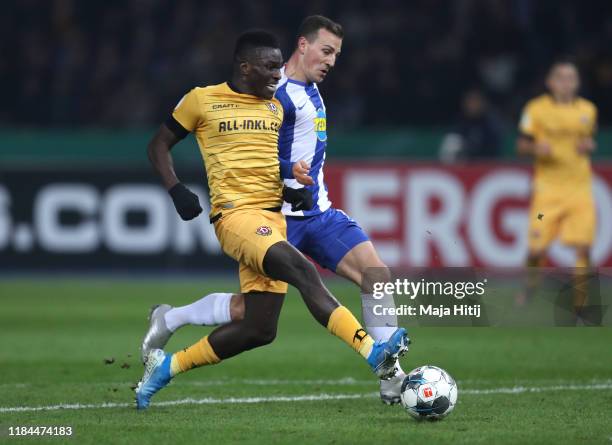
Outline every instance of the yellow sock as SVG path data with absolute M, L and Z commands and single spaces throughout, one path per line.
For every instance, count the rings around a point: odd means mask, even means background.
M 540 271 L 539 269 L 545 265 L 546 260 L 545 256 L 535 258 L 531 257 L 527 259 L 527 273 L 526 290 L 530 295 L 537 288 L 540 280 Z
M 339 306 L 331 314 L 328 322 L 327 329 L 334 335 L 340 338 L 357 352 L 367 359 L 374 343 L 374 341 L 366 332 L 350 311 L 345 306 Z
M 221 361 L 212 348 L 208 340 L 208 336 L 206 336 L 193 345 L 173 354 L 170 366 L 172 376 L 189 370 L 198 367 L 211 364 L 215 364 Z
M 589 255 L 587 254 L 578 253 L 576 258 L 576 262 L 575 267 L 578 268 L 586 268 L 590 267 L 590 264 Z
M 578 253 L 576 260 L 576 268 L 574 274 L 574 290 L 573 301 L 574 311 L 578 312 L 586 306 L 588 297 L 588 292 L 590 276 L 589 269 L 590 263 L 588 254 L 585 255 Z

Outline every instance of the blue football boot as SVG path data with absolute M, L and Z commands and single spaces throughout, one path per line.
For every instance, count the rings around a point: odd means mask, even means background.
M 408 349 L 410 342 L 405 328 L 398 328 L 390 337 L 387 341 L 378 341 L 373 346 L 367 361 L 374 372 L 381 380 L 387 380 L 395 376 L 397 372 L 397 361 Z
M 152 349 L 146 360 L 145 371 L 142 379 L 135 390 L 136 394 L 136 403 L 137 409 L 146 409 L 149 405 L 151 397 L 169 383 L 172 378 L 170 366 L 172 354 L 166 354 L 162 349 Z

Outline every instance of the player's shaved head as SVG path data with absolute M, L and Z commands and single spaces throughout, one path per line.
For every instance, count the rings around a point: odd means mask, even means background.
M 244 32 L 237 39 L 234 52 L 234 62 L 242 62 L 251 59 L 261 48 L 279 49 L 280 47 L 278 39 L 268 31 L 255 29 Z
M 283 59 L 277 38 L 272 34 L 263 30 L 250 30 L 241 34 L 237 40 L 234 52 L 234 57 L 232 81 L 234 86 L 242 93 L 251 94 L 263 98 L 272 98 L 281 77 L 280 70 L 283 64 Z
M 313 42 L 317 38 L 319 30 L 324 29 L 341 39 L 343 38 L 344 34 L 342 26 L 328 18 L 320 15 L 313 15 L 305 18 L 299 28 L 298 37 L 305 37 L 309 42 Z

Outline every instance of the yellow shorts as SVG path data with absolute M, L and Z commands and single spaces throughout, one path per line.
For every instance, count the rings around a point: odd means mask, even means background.
M 530 204 L 528 245 L 530 251 L 543 251 L 558 237 L 563 244 L 573 246 L 587 246 L 592 244 L 595 235 L 596 219 L 596 211 L 592 194 L 589 190 L 584 192 L 577 191 L 566 194 L 534 193 Z
M 286 293 L 288 287 L 287 283 L 269 278 L 265 275 L 263 268 L 263 260 L 266 253 L 271 246 L 281 241 L 287 241 L 286 234 L 286 222 L 283 213 L 259 209 L 246 209 L 224 213 L 221 218 L 214 223 L 215 232 L 224 252 L 239 263 L 239 275 L 241 292 L 246 293 L 254 291 L 265 292 Z

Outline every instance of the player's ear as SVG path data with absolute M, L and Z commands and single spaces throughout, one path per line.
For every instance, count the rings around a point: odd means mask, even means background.
M 306 38 L 307 37 L 301 36 L 298 38 L 297 47 L 298 51 L 303 55 L 305 53 L 307 42 L 308 44 L 308 42 Z
M 239 65 L 240 74 L 243 76 L 248 76 L 248 75 L 250 71 L 250 65 L 248 61 L 241 61 Z
M 547 88 L 549 92 L 552 92 L 552 81 L 550 73 L 545 79 L 545 87 Z

